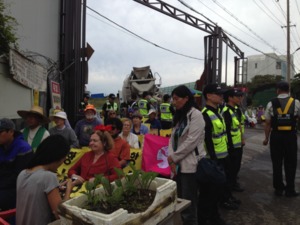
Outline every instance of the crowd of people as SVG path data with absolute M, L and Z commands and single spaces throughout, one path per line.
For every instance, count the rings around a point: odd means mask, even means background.
M 205 106 L 200 110 L 190 89 L 183 85 L 176 87 L 170 95 L 164 95 L 160 104 L 147 91 L 138 99 L 136 95 L 120 110 L 114 94 L 110 94 L 102 109 L 102 118 L 97 116 L 96 108 L 88 102 L 90 97 L 86 95 L 78 110 L 85 116 L 77 122 L 74 129 L 69 124 L 66 112 L 58 111 L 50 117 L 46 117 L 41 107 L 34 106 L 29 110 L 21 110 L 17 112 L 25 121 L 26 127 L 20 131 L 16 130 L 13 122 L 9 119 L 4 118 L 0 120 L 0 210 L 6 210 L 16 208 L 16 224 L 47 224 L 58 218 L 57 207 L 64 200 L 70 198 L 71 189 L 86 182 L 93 182 L 95 175 L 102 174 L 113 182 L 118 176 L 113 168 L 123 168 L 127 166 L 130 160 L 130 148 L 141 149 L 142 144 L 138 136 L 150 133 L 160 135 L 162 130 L 170 130 L 169 152 L 167 160 L 171 170 L 171 179 L 176 180 L 178 196 L 192 202 L 181 214 L 183 224 L 202 225 L 226 225 L 219 212 L 219 207 L 229 210 L 237 210 L 242 202 L 234 196 L 233 192 L 243 192 L 244 188 L 239 183 L 238 176 L 241 166 L 243 152 L 245 127 L 250 113 L 240 108 L 245 94 L 237 89 L 231 88 L 225 90 L 216 84 L 207 84 L 203 91 Z M 278 98 L 273 99 L 266 107 L 266 112 L 259 114 L 264 109 L 260 106 L 257 112 L 261 117 L 265 116 L 265 132 L 266 138 L 263 144 L 268 144 L 270 138 L 271 156 L 273 166 L 273 184 L 276 196 L 295 197 L 299 194 L 295 191 L 295 177 L 297 154 L 296 118 L 300 116 L 300 102 L 288 96 L 289 87 L 286 82 L 280 82 L 277 87 Z M 199 182 L 196 178 L 197 164 L 203 158 L 208 158 L 216 162 L 225 172 L 226 182 L 221 184 L 210 182 Z M 58 183 L 56 172 L 57 168 L 62 164 L 71 148 L 86 148 L 90 149 L 68 171 L 68 179 L 62 183 Z M 51 121 L 55 122 L 54 126 L 47 130 L 45 125 Z M 286 176 L 286 185 L 283 180 L 282 170 L 283 162 Z M 61 190 L 65 191 L 63 200 L 60 194 Z

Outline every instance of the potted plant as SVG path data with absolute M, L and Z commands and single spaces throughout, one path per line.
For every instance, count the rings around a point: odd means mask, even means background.
M 86 183 L 86 192 L 82 195 L 67 201 L 61 204 L 60 208 L 61 224 L 69 225 L 78 223 L 79 224 L 100 224 L 107 225 L 130 224 L 157 224 L 175 210 L 175 205 L 177 200 L 176 183 L 170 179 L 158 178 L 156 173 L 150 172 L 145 172 L 141 170 L 136 170 L 132 164 L 131 166 L 133 173 L 125 175 L 122 170 L 116 169 L 120 178 L 111 183 L 101 175 L 97 175 L 93 183 Z M 100 183 L 103 186 L 96 188 Z

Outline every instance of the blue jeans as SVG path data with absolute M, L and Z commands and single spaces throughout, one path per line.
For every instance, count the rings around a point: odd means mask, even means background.
M 191 201 L 191 205 L 189 207 L 182 211 L 181 215 L 183 223 L 183 225 L 198 225 L 197 213 L 198 193 L 198 182 L 197 184 L 195 173 L 183 173 L 179 172 L 176 177 L 178 196 L 180 198 L 186 199 Z

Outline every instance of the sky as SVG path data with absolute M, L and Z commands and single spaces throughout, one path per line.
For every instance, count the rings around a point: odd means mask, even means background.
M 204 65 L 204 37 L 210 34 L 188 25 L 132 0 L 87 0 L 87 15 L 86 40 L 95 51 L 89 61 L 89 80 L 86 87 L 91 94 L 102 93 L 106 95 L 117 92 L 122 89 L 123 82 L 127 75 L 131 73 L 133 67 L 150 66 L 153 73 L 157 73 L 157 84 L 161 76 L 161 87 L 193 82 L 199 79 L 203 71 Z M 275 53 L 279 55 L 286 55 L 287 50 L 287 39 L 286 0 L 184 0 L 165 0 L 165 2 L 210 24 L 206 18 L 220 26 L 234 43 L 246 56 L 264 53 Z M 290 15 L 291 45 L 290 52 L 293 53 L 296 72 L 300 71 L 300 51 L 295 51 L 300 45 L 300 3 L 295 0 L 290 0 Z M 228 84 L 233 84 L 234 58 L 237 54 L 229 49 L 227 66 Z M 222 82 L 225 82 L 225 57 L 226 47 L 223 43 L 223 54 Z M 186 56 L 175 54 L 169 51 L 177 52 Z

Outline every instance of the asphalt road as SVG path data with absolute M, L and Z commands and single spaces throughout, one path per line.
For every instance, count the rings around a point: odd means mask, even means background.
M 246 144 L 244 148 L 243 162 L 239 177 L 240 185 L 245 188 L 245 191 L 240 193 L 234 192 L 234 196 L 241 200 L 242 203 L 239 209 L 230 211 L 222 209 L 220 210 L 223 217 L 228 224 L 233 225 L 300 225 L 300 196 L 293 198 L 288 198 L 284 196 L 280 197 L 274 196 L 272 184 L 272 166 L 269 151 L 269 146 L 263 146 L 262 143 L 264 136 L 263 130 L 258 127 L 257 129 L 246 129 Z M 299 152 L 298 155 L 298 167 L 296 175 L 296 191 L 300 191 L 300 177 Z M 300 137 L 298 137 L 298 146 L 300 146 Z

